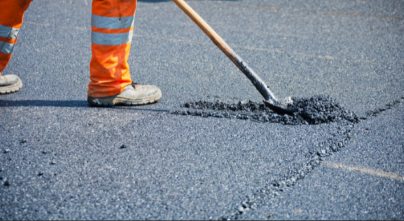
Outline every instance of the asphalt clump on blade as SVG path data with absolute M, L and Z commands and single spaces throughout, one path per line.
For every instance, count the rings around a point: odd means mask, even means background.
M 245 102 L 241 101 L 236 104 L 228 104 L 218 100 L 213 102 L 200 100 L 196 102 L 188 102 L 180 106 L 183 108 L 187 108 L 189 110 L 175 110 L 170 112 L 171 114 L 180 115 L 186 115 L 206 117 L 229 118 L 236 119 L 251 120 L 259 122 L 266 122 L 279 123 L 289 125 L 297 125 L 308 124 L 312 125 L 335 122 L 346 121 L 353 123 L 358 123 L 360 118 L 354 113 L 346 109 L 333 99 L 328 96 L 320 95 L 307 98 L 293 98 L 293 104 L 289 104 L 288 108 L 293 110 L 293 115 L 282 115 L 275 112 L 266 106 L 265 104 L 252 101 Z

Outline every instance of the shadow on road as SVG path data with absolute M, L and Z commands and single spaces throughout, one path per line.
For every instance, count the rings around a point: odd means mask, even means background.
M 0 107 L 76 107 L 97 108 L 112 108 L 110 107 L 93 107 L 89 105 L 87 101 L 83 100 L 54 100 L 56 101 L 48 100 L 0 100 Z M 144 111 L 163 112 L 169 112 L 169 110 L 155 109 L 149 109 L 133 107 L 121 106 L 115 106 L 114 109 L 127 109 L 131 108 L 134 110 Z M 146 105 L 142 107 L 149 106 L 147 105 Z
M 44 107 L 51 107 L 49 106 L 58 107 L 90 107 L 90 106 L 87 101 L 81 100 L 60 100 L 56 101 L 48 100 L 0 100 L 0 107 L 8 107 L 6 106 L 15 107 L 27 107 L 31 106 Z

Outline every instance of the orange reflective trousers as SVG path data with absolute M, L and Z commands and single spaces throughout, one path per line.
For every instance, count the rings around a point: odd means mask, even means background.
M 129 69 L 127 62 L 130 50 L 133 33 L 133 26 L 137 0 L 93 0 L 92 5 L 92 13 L 91 22 L 92 30 L 91 34 L 92 48 L 92 56 L 90 64 L 90 76 L 91 82 L 89 83 L 88 96 L 93 97 L 105 97 L 115 95 L 121 93 L 127 85 L 131 84 L 131 79 Z M 24 12 L 28 7 L 32 0 L 0 0 L 0 75 L 9 62 L 11 58 L 14 46 L 17 40 L 18 33 L 22 24 Z

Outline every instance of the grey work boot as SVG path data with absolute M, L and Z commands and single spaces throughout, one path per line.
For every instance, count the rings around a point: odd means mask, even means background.
M 0 78 L 0 94 L 4 94 L 16 92 L 22 88 L 22 82 L 18 76 L 14 75 L 2 75 Z
M 126 86 L 124 90 L 120 94 L 108 97 L 88 97 L 88 101 L 91 105 L 96 106 L 108 106 L 123 105 L 130 106 L 147 104 L 156 102 L 162 97 L 162 93 L 160 89 L 156 86 L 152 85 L 137 85 L 137 83 L 133 83 L 130 85 Z

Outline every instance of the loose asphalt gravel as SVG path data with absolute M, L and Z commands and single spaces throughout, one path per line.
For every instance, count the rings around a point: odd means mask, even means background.
M 10 63 L 2 75 L 17 74 L 25 84 L 19 92 L 0 96 L 0 219 L 404 219 L 404 62 L 404 2 L 400 0 L 304 0 L 230 0 L 226 1 L 202 0 L 187 1 L 267 83 L 278 97 L 292 96 L 313 106 L 302 105 L 296 116 L 280 116 L 262 106 L 260 95 L 248 80 L 173 2 L 166 0 L 139 0 L 129 63 L 133 80 L 141 84 L 156 84 L 163 92 L 163 97 L 157 104 L 135 107 L 94 108 L 88 105 L 86 94 L 89 81 L 91 0 L 34 0 L 24 17 L 24 23 Z

